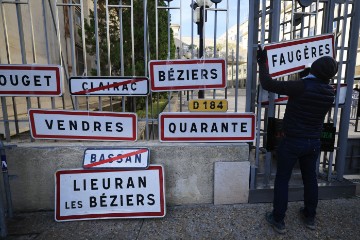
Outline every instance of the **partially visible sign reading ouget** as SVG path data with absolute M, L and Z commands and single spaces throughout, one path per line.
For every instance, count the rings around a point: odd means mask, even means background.
M 334 34 L 327 34 L 318 36 L 288 41 L 269 44 L 263 47 L 267 50 L 268 66 L 270 75 L 275 78 L 291 74 L 302 71 L 308 66 L 310 67 L 312 62 L 323 56 L 328 56 L 335 57 L 334 42 Z
M 61 170 L 56 172 L 55 177 L 55 221 L 67 221 L 93 219 L 128 218 L 152 218 L 165 217 L 166 211 L 164 181 L 164 171 L 162 165 L 151 165 L 147 170 L 123 170 L 107 169 L 85 170 L 81 169 Z
M 58 96 L 62 95 L 63 84 L 61 66 L 53 65 L 32 65 L 0 65 L 0 96 Z

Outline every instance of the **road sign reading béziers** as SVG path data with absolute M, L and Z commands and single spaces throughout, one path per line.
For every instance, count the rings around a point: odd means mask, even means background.
M 279 77 L 291 74 L 302 71 L 308 66 L 310 67 L 312 62 L 323 56 L 328 56 L 335 57 L 334 42 L 334 34 L 327 34 L 318 36 L 294 40 L 283 42 L 274 43 L 263 46 L 267 51 L 268 62 L 269 72 L 272 77 Z
M 153 218 L 164 217 L 166 213 L 165 204 L 164 171 L 162 165 L 151 165 L 148 169 L 138 170 L 97 169 L 91 170 L 89 169 L 85 170 L 81 169 L 63 170 L 57 171 L 55 175 L 55 221 L 65 221 L 97 219 L 124 218 Z
M 55 110 L 29 109 L 29 118 L 31 133 L 34 139 L 58 139 L 81 140 L 93 140 L 116 141 L 136 141 L 137 137 L 137 115 L 133 113 L 98 112 L 81 111 Z
M 63 86 L 61 66 L 53 65 L 0 65 L 0 96 L 58 96 L 62 95 L 62 90 Z
M 196 60 L 155 60 L 149 62 L 149 69 L 151 85 L 151 91 L 172 91 L 198 89 L 207 89 L 226 88 L 226 76 L 225 59 L 198 59 Z
M 160 141 L 177 142 L 249 142 L 254 140 L 255 136 L 255 115 L 251 113 L 162 113 L 159 118 L 160 124 L 159 133 Z
M 143 77 L 73 77 L 69 79 L 70 93 L 75 96 L 81 96 L 85 95 L 100 96 L 106 95 L 107 96 L 144 96 L 148 95 L 149 91 L 149 82 L 147 78 Z
M 90 148 L 85 150 L 83 164 L 83 168 L 105 168 L 138 169 L 143 169 L 147 168 L 149 164 L 150 154 L 148 148 Z

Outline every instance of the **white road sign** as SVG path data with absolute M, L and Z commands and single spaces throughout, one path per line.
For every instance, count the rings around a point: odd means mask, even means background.
M 275 78 L 299 72 L 305 69 L 305 67 L 310 66 L 312 62 L 323 56 L 328 56 L 335 57 L 334 42 L 334 35 L 332 34 L 318 36 L 294 40 L 283 42 L 274 43 L 263 46 L 267 51 L 268 62 L 269 72 L 271 76 Z
M 30 127 L 33 138 L 38 139 L 58 139 L 81 140 L 93 140 L 116 141 L 136 141 L 137 137 L 137 115 L 133 113 L 98 112 L 82 111 L 54 110 L 34 109 L 29 109 L 29 115 Z
M 226 76 L 225 59 L 198 59 L 196 60 L 155 60 L 149 62 L 149 69 L 151 84 L 151 91 L 172 91 L 198 89 L 207 89 L 226 88 Z
M 94 96 L 132 96 L 143 96 L 148 95 L 149 91 L 149 82 L 147 78 L 143 77 L 73 77 L 69 79 L 70 89 L 70 93 L 75 96 L 91 95 Z
M 159 133 L 160 141 L 175 142 L 249 142 L 254 140 L 255 136 L 255 115 L 252 113 L 162 113 L 159 118 L 160 124 Z
M 63 84 L 61 66 L 53 65 L 0 65 L 0 96 L 58 96 L 62 95 Z
M 85 170 L 81 169 L 61 170 L 56 172 L 55 177 L 55 221 L 61 221 L 88 220 L 93 219 L 128 218 L 155 218 L 164 217 L 166 213 L 164 177 L 164 171 L 162 165 L 151 165 L 147 170 L 123 170 L 107 169 Z
M 148 148 L 95 148 L 90 148 L 85 150 L 83 162 L 83 168 L 110 168 L 133 169 L 146 169 L 149 165 L 150 153 Z

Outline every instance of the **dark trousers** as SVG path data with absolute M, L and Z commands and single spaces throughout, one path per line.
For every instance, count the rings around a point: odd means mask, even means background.
M 284 219 L 288 204 L 288 185 L 292 172 L 292 170 L 297 161 L 299 161 L 304 188 L 304 197 L 305 215 L 311 218 L 315 217 L 317 204 L 318 204 L 318 189 L 316 171 L 316 164 L 320 151 L 320 139 L 315 139 L 285 137 L 280 143 L 277 152 L 277 169 L 274 188 L 273 214 L 276 221 L 281 221 Z

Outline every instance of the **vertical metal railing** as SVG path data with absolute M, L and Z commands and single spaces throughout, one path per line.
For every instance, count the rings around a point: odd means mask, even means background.
M 334 123 L 334 126 L 339 126 L 338 143 L 335 152 L 326 153 L 322 153 L 324 156 L 329 155 L 326 172 L 329 182 L 333 178 L 341 179 L 344 171 L 346 148 L 346 138 L 348 134 L 348 127 L 351 108 L 351 96 L 353 81 L 353 74 L 355 66 L 356 54 L 350 54 L 350 45 L 356 53 L 356 46 L 358 39 L 358 28 L 356 32 L 352 25 L 358 26 L 358 17 L 355 19 L 353 14 L 360 7 L 352 1 L 345 1 L 340 3 L 335 1 L 322 2 L 317 0 L 310 6 L 306 7 L 298 6 L 298 1 L 293 0 L 289 9 L 289 1 L 283 1 L 283 8 L 275 10 L 274 1 L 270 1 L 271 8 L 270 12 L 281 12 L 283 15 L 282 22 L 277 25 L 282 27 L 282 29 L 277 30 L 272 23 L 271 32 L 271 41 L 276 43 L 276 36 L 273 35 L 282 32 L 282 39 L 286 40 L 313 35 L 317 35 L 332 32 L 332 21 L 337 21 L 337 32 L 341 27 L 341 31 L 337 36 L 341 35 L 341 39 L 336 39 L 339 65 L 339 69 L 335 83 L 337 87 L 337 93 L 339 93 L 341 83 L 348 83 L 346 102 L 344 106 L 339 106 L 339 94 L 337 94 L 333 110 L 333 116 L 328 118 Z M 254 75 L 256 71 L 253 66 L 255 62 L 253 58 L 258 39 L 257 29 L 265 29 L 265 25 L 263 11 L 263 6 L 269 1 L 263 1 L 260 14 L 257 2 L 249 1 L 249 36 L 248 43 L 249 47 L 248 60 L 253 62 L 248 62 L 248 79 L 254 79 Z M 252 110 L 252 102 L 254 98 L 255 80 L 247 83 L 247 100 L 246 109 Z M 256 157 L 255 164 L 252 168 L 251 174 L 255 176 L 260 163 Z M 258 156 L 261 148 L 259 139 L 257 140 L 255 150 L 255 156 Z M 266 116 L 273 116 L 272 108 L 270 105 L 265 112 Z M 336 4 L 341 9 L 335 19 L 333 13 L 338 8 L 330 7 Z M 258 119 L 257 139 L 261 137 L 261 125 Z M 265 170 L 265 176 L 270 167 L 268 159 L 266 155 Z M 251 182 L 251 188 L 256 188 L 256 180 L 252 175 Z M 258 117 L 262 115 L 261 106 L 258 103 L 257 108 Z M 264 32 L 260 33 L 260 43 L 263 43 L 264 36 Z M 338 117 L 340 108 L 342 108 L 340 120 Z M 257 28 L 255 27 L 258 22 L 260 22 L 261 27 Z M 301 23 L 301 25 L 295 24 L 295 15 L 297 18 L 297 23 Z M 290 22 L 290 31 L 287 32 L 288 27 L 286 27 Z M 352 14 L 348 14 L 351 4 Z M 346 27 L 351 27 L 351 33 Z M 336 167 L 335 175 L 332 169 Z M 343 21 L 340 27 L 339 21 Z M 319 18 L 321 12 L 322 19 Z M 261 88 L 259 94 L 261 97 Z M 290 39 L 286 36 L 290 35 Z M 344 73 L 346 74 L 345 80 Z M 345 55 L 347 59 L 344 59 Z
M 44 47 L 46 54 L 46 62 L 49 64 L 60 62 L 65 71 L 66 79 L 71 75 L 87 75 L 89 58 L 86 52 L 86 41 L 84 21 L 87 19 L 84 13 L 84 0 L 75 1 L 65 0 L 41 0 L 42 7 L 45 42 Z M 258 1 L 249 1 L 250 13 L 249 18 L 249 30 L 251 25 L 252 31 L 248 31 L 249 46 L 249 50 L 247 66 L 247 82 L 246 111 L 253 112 L 255 111 L 256 80 L 256 70 L 254 67 L 258 37 L 254 32 L 261 28 L 261 37 L 260 42 L 265 42 L 266 35 L 272 38 L 268 41 L 277 41 L 275 35 L 279 32 L 278 25 L 275 21 L 270 30 L 266 30 L 264 25 L 269 20 L 265 17 L 260 23 L 261 27 L 256 27 L 258 23 L 256 23 L 250 18 L 260 19 L 256 9 L 260 2 L 265 7 L 263 12 L 268 16 L 275 14 L 280 15 L 283 11 L 285 19 L 285 7 L 281 10 L 274 8 L 279 5 L 273 1 Z M 15 0 L 11 1 L 1 1 L 0 13 L 1 15 L 5 43 L 2 48 L 6 53 L 6 57 L 1 59 L 2 63 L 12 63 L 11 58 L 12 53 L 10 53 L 6 14 L 3 10 L 5 3 L 15 4 L 18 21 L 20 39 L 19 43 L 21 51 L 22 62 L 27 64 L 26 51 L 32 53 L 32 57 L 27 57 L 33 62 L 37 62 L 39 58 L 37 54 L 39 46 L 34 39 L 34 19 L 40 17 L 34 15 L 31 10 L 35 5 L 25 0 Z M 130 53 L 135 57 L 134 34 L 134 13 L 133 1 L 129 0 L 118 0 L 117 5 L 110 5 L 108 0 L 106 2 L 107 33 L 106 40 L 108 46 L 107 53 L 107 62 L 100 62 L 100 54 L 101 50 L 99 44 L 100 37 L 95 37 L 96 53 L 95 58 L 97 75 L 113 75 L 112 69 L 111 54 L 116 54 L 111 51 L 110 47 L 109 18 L 109 9 L 118 8 L 118 19 L 120 26 L 119 38 L 117 40 L 120 44 L 119 55 L 121 60 L 130 56 L 124 56 L 124 36 L 123 29 L 125 22 L 123 18 L 123 12 L 125 8 L 129 9 L 129 13 L 131 27 L 130 32 L 131 36 Z M 180 5 L 185 2 L 178 0 L 164 2 L 168 4 L 164 6 L 158 6 L 158 1 L 154 0 L 156 7 L 155 26 L 156 42 L 149 42 L 149 31 L 154 31 L 148 29 L 148 1 L 143 2 L 144 20 L 144 56 L 145 75 L 148 75 L 147 62 L 151 59 L 150 51 L 159 59 L 158 11 L 167 11 L 168 15 L 167 29 L 167 52 L 168 50 L 167 58 L 170 59 L 170 14 L 178 14 L 180 11 L 180 24 L 182 20 L 182 15 L 193 15 L 193 10 L 189 7 L 185 13 Z M 308 31 L 307 35 L 310 35 L 310 27 L 314 27 L 314 34 L 319 34 L 318 29 L 315 25 L 321 25 L 321 19 L 318 19 L 318 13 L 322 6 L 327 4 L 318 0 L 313 3 L 315 7 L 301 8 L 302 14 L 302 23 L 301 27 L 297 27 L 293 26 L 293 22 L 297 1 L 293 0 L 292 10 L 290 23 L 292 25 L 290 34 L 292 38 L 296 30 L 302 36 L 306 35 L 305 31 Z M 18 120 L 18 101 L 26 98 L 16 97 L 1 97 L 2 111 L 5 134 L 7 141 L 11 141 L 11 124 L 15 123 L 15 129 L 17 134 L 20 132 L 19 127 L 19 122 L 28 120 Z M 216 7 L 204 8 L 205 12 L 214 12 L 214 19 L 208 19 L 207 22 L 214 22 L 213 44 L 213 55 L 217 56 L 218 52 L 217 48 L 218 40 L 217 35 L 219 22 L 224 22 L 219 12 L 226 12 L 226 47 L 225 56 L 228 61 L 228 40 L 229 0 L 214 5 Z M 235 83 L 235 96 L 234 100 L 235 112 L 239 112 L 239 80 L 240 50 L 239 45 L 240 39 L 240 9 L 241 3 L 237 0 L 237 22 L 238 26 L 237 33 L 236 50 L 233 54 L 234 59 L 231 66 L 232 79 Z M 146 97 L 145 107 L 147 116 L 139 121 L 145 121 L 146 129 L 146 140 L 150 140 L 151 136 L 150 129 L 158 120 L 152 115 L 153 107 L 152 103 L 153 93 Z M 61 8 L 68 11 L 69 15 L 69 48 L 64 47 L 63 25 Z M 82 43 L 76 42 L 77 29 L 73 20 L 75 7 L 79 7 L 81 11 L 81 31 Z M 55 29 L 58 42 L 55 48 L 59 50 L 59 56 L 58 60 L 54 60 L 51 56 L 53 52 L 51 42 L 48 38 L 51 29 Z M 84 66 L 84 72 L 77 72 L 77 62 L 76 47 L 82 44 Z M 28 4 L 29 11 L 29 19 L 22 19 L 21 10 L 20 5 L 25 5 Z M 195 56 L 193 27 L 194 23 L 191 23 L 191 44 L 191 55 L 193 59 Z M 126 101 L 133 101 L 136 97 L 121 97 L 122 111 L 126 111 Z M 274 115 L 271 113 L 277 106 L 271 107 L 267 110 L 262 111 L 261 102 L 257 108 L 260 112 L 260 116 L 265 111 L 268 116 Z M 74 101 L 73 108 L 78 110 L 80 101 L 85 101 L 82 97 L 74 97 L 70 99 Z M 31 24 L 27 36 L 24 36 L 22 22 L 27 21 Z M 137 59 L 132 56 L 130 69 L 132 75 L 136 75 L 135 63 Z M 125 76 L 125 71 L 124 61 L 120 61 L 120 75 Z M 7 101 L 12 101 L 12 111 L 15 115 L 10 117 L 8 112 L 9 110 Z M 105 99 L 98 98 L 98 110 L 102 110 Z M 51 108 L 57 108 L 56 102 L 59 98 L 51 97 Z M 31 107 L 33 97 L 26 99 L 27 109 Z M 94 11 L 95 23 L 98 22 L 97 8 L 95 6 Z M 104 65 L 108 65 L 108 71 L 102 73 L 101 70 Z M 183 111 L 182 106 L 182 93 L 180 93 L 180 111 Z M 86 97 L 86 102 L 87 108 L 89 110 L 90 97 Z M 52 6 L 56 6 L 56 13 L 54 17 L 52 12 Z M 99 35 L 99 28 L 95 25 L 95 35 Z M 263 123 L 261 118 L 257 128 L 260 130 Z M 25 46 L 24 38 L 29 38 L 28 46 Z M 69 74 L 67 63 L 71 64 L 72 70 Z M 65 98 L 62 96 L 63 108 L 67 107 L 65 102 Z M 101 3 L 97 0 L 89 0 L 96 5 Z M 285 26 L 283 26 L 282 31 L 283 39 L 285 36 Z M 192 91 L 188 93 L 188 99 L 193 97 Z M 51 26 L 51 15 L 56 26 Z M 110 106 L 113 106 L 113 98 L 110 98 Z M 38 99 L 37 107 L 42 107 L 41 103 Z M 215 98 L 217 92 L 213 91 L 212 97 Z M 257 132 L 259 140 L 261 138 L 261 134 Z M 326 13 L 325 8 L 323 8 L 323 15 Z M 194 3 L 196 1 L 192 0 L 188 2 Z M 225 98 L 227 93 L 227 89 L 225 89 Z M 182 49 L 179 49 L 179 53 L 182 53 Z M 346 6 L 340 2 L 339 5 Z M 316 9 L 313 13 L 311 9 Z M 204 18 L 202 23 L 206 23 Z M 347 51 L 346 47 L 343 51 Z M 170 92 L 168 95 L 170 100 Z M 156 138 L 154 134 L 152 138 Z M 207 33 L 211 32 L 206 30 Z

